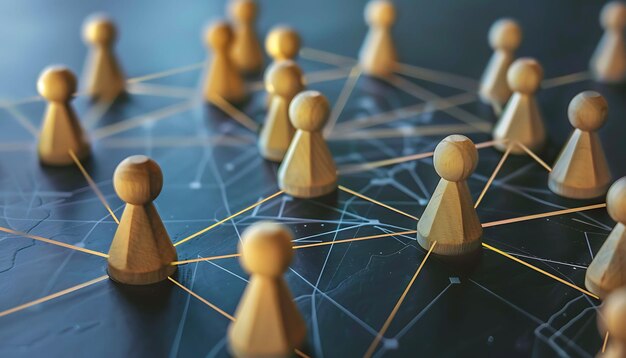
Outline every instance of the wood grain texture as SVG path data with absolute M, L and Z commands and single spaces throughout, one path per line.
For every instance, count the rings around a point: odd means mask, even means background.
M 598 324 L 602 337 L 608 332 L 608 343 L 604 353 L 599 353 L 597 357 L 602 358 L 621 358 L 626 357 L 626 288 L 620 288 L 610 295 L 606 300 L 602 308 L 602 314 L 598 314 Z
M 372 76 L 383 77 L 389 77 L 393 72 L 397 63 L 397 55 L 391 32 L 391 28 L 395 20 L 395 8 L 391 1 L 385 0 L 372 0 L 366 5 L 365 12 L 365 19 L 370 29 L 367 34 L 358 56 L 359 64 L 364 74 Z
M 206 101 L 210 102 L 216 97 L 222 98 L 230 103 L 234 104 L 241 103 L 246 97 L 246 92 L 243 79 L 230 57 L 230 48 L 233 37 L 232 29 L 225 21 L 217 21 L 209 26 L 205 34 L 205 40 L 212 53 L 209 60 L 207 74 L 204 83 L 204 97 Z
M 123 92 L 125 88 L 126 79 L 115 55 L 113 47 L 117 35 L 117 31 L 113 22 L 107 17 L 103 15 L 94 15 L 86 20 L 83 30 L 83 36 L 85 41 L 90 47 L 88 56 L 85 64 L 84 75 L 88 95 L 94 98 L 106 100 L 113 100 Z
M 56 166 L 73 165 L 73 160 L 68 151 L 73 151 L 79 160 L 87 158 L 90 154 L 90 145 L 81 124 L 70 103 L 72 96 L 76 90 L 77 84 L 76 78 L 72 72 L 65 67 L 57 66 L 52 66 L 45 69 L 40 76 L 37 84 L 37 88 L 41 96 L 45 98 L 48 102 L 42 123 L 38 144 L 38 154 L 40 162 L 47 165 Z
M 608 3 L 604 6 L 600 15 L 600 23 L 604 29 L 604 33 L 591 59 L 590 63 L 591 73 L 595 80 L 606 83 L 618 83 L 626 81 L 626 49 L 623 32 L 626 25 L 626 5 L 618 1 Z
M 245 74 L 255 74 L 261 72 L 263 68 L 263 53 L 255 27 L 255 23 L 257 16 L 257 3 L 253 0 L 231 0 L 229 6 L 230 14 L 233 25 L 234 39 L 230 51 L 230 56 L 235 67 L 241 72 Z
M 235 321 L 229 326 L 228 333 L 229 350 L 237 357 L 291 357 L 295 348 L 301 348 L 306 338 L 306 325 L 282 276 L 289 266 L 293 255 L 292 244 L 293 236 L 285 226 L 271 222 L 258 222 L 244 232 L 239 248 L 241 264 L 250 275 L 250 279 L 235 313 Z

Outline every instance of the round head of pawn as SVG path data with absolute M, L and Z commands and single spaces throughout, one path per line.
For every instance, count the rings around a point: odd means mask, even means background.
M 468 138 L 462 135 L 450 135 L 441 141 L 437 146 L 434 152 L 434 156 L 433 160 L 435 169 L 439 176 L 448 181 L 455 182 L 466 180 L 474 171 L 478 162 L 478 152 L 473 142 Z
M 622 177 L 616 181 L 612 184 L 608 191 L 606 200 L 607 206 L 607 210 L 609 214 L 615 221 L 620 223 L 626 225 L 626 177 Z
M 387 0 L 372 0 L 365 6 L 365 22 L 370 26 L 390 27 L 395 22 L 396 14 L 394 6 L 392 2 Z
M 231 17 L 235 22 L 244 23 L 250 23 L 256 18 L 257 14 L 257 4 L 252 0 L 232 0 L 229 7 Z
M 113 182 L 115 190 L 119 197 L 126 203 L 136 205 L 145 205 L 155 200 L 158 196 L 162 189 L 163 183 L 163 176 L 160 167 L 155 161 L 144 155 L 134 155 L 123 160 L 117 167 L 114 173 Z
M 512 52 L 518 48 L 522 39 L 522 32 L 520 27 L 517 22 L 512 19 L 504 18 L 496 21 L 490 28 L 488 36 L 490 46 L 495 50 L 502 50 Z
M 604 324 L 600 323 L 601 326 L 605 326 L 610 334 L 610 337 L 616 340 L 622 341 L 626 340 L 626 288 L 620 288 L 611 293 L 606 300 L 602 312 L 603 312 L 602 317 L 605 319 Z M 601 320 L 600 315 L 598 315 L 598 319 Z
M 324 95 L 317 91 L 304 91 L 295 96 L 289 107 L 289 115 L 291 122 L 295 128 L 309 132 L 320 131 L 326 123 L 330 110 L 329 103 Z
M 299 66 L 294 62 L 290 60 L 286 60 L 271 65 L 266 74 L 265 75 L 265 87 L 268 92 L 285 98 L 293 98 L 298 93 L 302 91 L 304 87 L 303 78 L 303 74 Z
M 217 51 L 225 51 L 229 46 L 232 40 L 233 36 L 232 28 L 227 22 L 223 21 L 216 21 L 211 24 L 206 28 L 204 36 L 207 46 Z
M 49 101 L 56 102 L 65 102 L 69 100 L 76 91 L 77 87 L 77 80 L 75 75 L 66 66 L 50 66 L 44 69 L 40 75 L 37 84 L 37 89 L 40 95 Z
M 111 44 L 115 41 L 117 33 L 115 25 L 111 19 L 105 15 L 101 14 L 97 14 L 91 16 L 86 19 L 83 25 L 83 35 L 84 39 L 88 44 L 95 45 L 109 46 Z
M 265 42 L 265 47 L 268 54 L 275 60 L 279 60 L 294 59 L 298 53 L 300 48 L 300 38 L 297 32 L 292 28 L 284 26 L 280 26 L 272 29 L 267 36 Z
M 254 224 L 244 231 L 238 250 L 241 256 L 240 261 L 245 270 L 251 274 L 276 277 L 282 275 L 287 269 L 292 260 L 293 255 L 292 242 L 293 236 L 289 229 L 283 225 L 275 222 L 263 221 Z
M 608 109 L 608 104 L 605 98 L 597 92 L 593 91 L 585 91 L 575 96 L 571 101 L 568 108 L 568 114 L 569 120 L 573 127 L 588 132 L 597 130 L 603 126 L 606 120 Z
M 529 58 L 520 58 L 513 63 L 508 70 L 507 75 L 507 82 L 512 91 L 524 94 L 531 94 L 537 91 L 543 78 L 543 70 L 540 64 L 535 59 Z
M 621 31 L 626 25 L 626 5 L 622 2 L 618 1 L 614 1 L 606 4 L 602 9 L 600 16 L 600 22 L 602 26 L 605 30 L 614 30 Z

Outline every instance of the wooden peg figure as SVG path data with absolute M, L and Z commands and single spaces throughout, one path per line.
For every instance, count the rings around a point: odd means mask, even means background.
M 603 338 L 608 330 L 608 340 L 606 350 L 600 353 L 595 357 L 602 358 L 622 358 L 626 357 L 626 288 L 620 288 L 610 295 L 606 300 L 602 308 L 602 314 L 598 314 L 598 327 Z
M 74 165 L 74 161 L 68 152 L 73 151 L 79 160 L 87 158 L 90 154 L 90 145 L 78 118 L 73 109 L 70 102 L 77 88 L 77 81 L 75 76 L 68 68 L 61 66 L 49 66 L 41 74 L 37 83 L 38 92 L 48 102 L 38 142 L 38 153 L 39 159 L 42 164 L 57 166 Z
M 243 233 L 242 240 L 239 245 L 240 261 L 243 267 L 251 276 L 235 313 L 235 320 L 228 328 L 228 340 L 231 353 L 236 357 L 290 357 L 294 355 L 294 349 L 301 348 L 306 338 L 306 325 L 294 302 L 288 287 L 282 276 L 288 268 L 293 256 L 292 235 L 285 226 L 272 222 L 259 222 L 254 224 Z
M 236 68 L 241 72 L 245 74 L 252 74 L 259 73 L 263 67 L 263 55 L 262 51 L 255 28 L 255 20 L 257 16 L 257 5 L 254 0 L 231 0 L 230 5 L 230 13 L 233 24 L 234 38 L 230 51 L 231 58 Z
M 121 283 L 135 285 L 151 284 L 165 280 L 176 271 L 176 267 L 170 264 L 177 259 L 177 253 L 153 203 L 161 191 L 163 183 L 163 178 L 161 170 L 157 163 L 148 157 L 141 155 L 135 155 L 127 158 L 120 163 L 114 172 L 113 183 L 116 192 L 126 205 L 109 251 L 108 264 L 108 274 L 114 280 Z
M 369 31 L 361 48 L 359 54 L 359 65 L 364 74 L 377 77 L 387 77 L 391 75 L 395 69 L 397 62 L 397 56 L 395 46 L 392 38 L 391 29 L 396 17 L 394 5 L 390 0 L 372 0 L 366 5 L 365 12 L 365 19 L 369 27 Z
M 304 89 L 303 76 L 302 71 L 294 61 L 286 60 L 278 63 L 273 64 L 266 75 L 265 82 L 266 89 L 272 98 L 265 122 L 260 132 L 258 143 L 261 155 L 265 158 L 272 161 L 278 162 L 282 161 L 294 136 L 295 130 L 289 119 L 289 105 L 294 96 Z
M 596 197 L 606 194 L 612 179 L 599 136 L 596 132 L 604 125 L 608 110 L 608 105 L 603 96 L 593 91 L 586 91 L 575 96 L 569 104 L 568 113 L 570 122 L 575 129 L 559 156 L 549 176 L 549 188 L 555 193 L 565 197 L 577 199 L 587 199 Z
M 605 31 L 591 59 L 591 73 L 595 80 L 606 83 L 618 83 L 626 80 L 626 47 L 623 33 L 626 26 L 626 4 L 616 1 L 605 4 L 600 15 L 600 22 Z
M 605 297 L 619 287 L 626 286 L 626 177 L 622 177 L 613 184 L 608 191 L 606 200 L 608 213 L 617 223 L 605 241 L 587 269 L 585 279 L 585 286 L 592 292 L 601 297 Z
M 515 52 L 521 43 L 522 37 L 522 32 L 520 27 L 517 22 L 512 19 L 505 18 L 497 21 L 491 26 L 488 37 L 490 45 L 494 51 L 492 56 L 483 74 L 480 85 L 479 94 L 481 99 L 484 103 L 497 105 L 502 108 L 509 99 L 512 93 L 507 82 L 507 72 L 515 57 Z
M 117 31 L 113 22 L 107 17 L 103 15 L 96 15 L 88 18 L 83 27 L 83 34 L 85 42 L 90 46 L 89 54 L 86 62 L 85 69 L 86 86 L 87 92 L 91 97 L 104 100 L 113 100 L 124 91 L 126 82 L 125 77 L 114 53 L 113 45 L 116 39 Z
M 478 152 L 473 142 L 468 138 L 462 135 L 452 135 L 447 137 L 438 144 L 434 152 L 434 168 L 441 178 L 417 226 L 417 240 L 424 249 L 429 250 L 434 242 L 438 242 L 432 252 L 440 255 L 455 256 L 470 254 L 481 247 L 482 227 L 476 212 L 474 205 L 466 180 L 474 171 L 478 162 Z
M 276 64 L 286 60 L 294 60 L 299 52 L 300 48 L 300 38 L 297 32 L 291 28 L 284 26 L 277 26 L 270 31 L 266 38 L 265 45 L 266 51 L 273 61 L 267 68 L 264 76 L 266 84 L 268 82 L 267 75 L 274 66 Z M 266 106 L 269 108 L 272 101 L 272 95 L 268 90 Z M 304 76 L 302 81 L 304 84 Z
M 230 45 L 232 41 L 233 35 L 230 25 L 223 21 L 218 21 L 209 26 L 205 33 L 205 38 L 207 46 L 211 49 L 212 55 L 209 61 L 208 71 L 205 79 L 204 96 L 206 101 L 210 102 L 220 98 L 234 104 L 242 102 L 246 97 L 245 85 L 243 79 L 229 57 Z
M 505 151 L 509 145 L 507 141 L 517 141 L 533 151 L 541 149 L 545 142 L 546 135 L 542 118 L 535 97 L 535 93 L 538 89 L 543 77 L 543 71 L 540 65 L 536 60 L 529 58 L 520 58 L 511 65 L 507 73 L 507 81 L 513 93 L 495 127 L 493 131 L 493 136 L 495 140 L 499 141 L 495 146 L 498 150 Z M 520 146 L 514 145 L 510 152 L 514 154 L 523 154 L 524 150 Z
M 278 172 L 279 187 L 288 194 L 300 198 L 310 198 L 322 196 L 333 192 L 337 186 L 337 176 L 335 163 L 321 132 L 328 118 L 329 112 L 329 104 L 326 98 L 320 93 L 316 91 L 305 91 L 297 95 L 292 101 L 289 108 L 289 114 L 291 122 L 297 130 Z

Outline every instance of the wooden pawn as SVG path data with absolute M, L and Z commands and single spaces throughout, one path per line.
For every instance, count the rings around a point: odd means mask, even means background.
M 206 101 L 211 102 L 216 100 L 223 99 L 230 103 L 235 104 L 242 102 L 246 97 L 245 85 L 243 79 L 229 56 L 229 52 L 233 36 L 232 30 L 229 24 L 223 21 L 217 21 L 209 26 L 205 33 L 205 40 L 207 45 L 211 50 L 212 55 L 209 60 L 207 73 L 204 84 L 204 97 Z
M 372 0 L 366 5 L 364 13 L 369 29 L 358 56 L 359 65 L 364 74 L 376 77 L 387 77 L 391 75 L 395 69 L 397 64 L 397 55 L 391 32 L 391 28 L 395 20 L 396 15 L 394 6 L 392 2 L 388 0 Z

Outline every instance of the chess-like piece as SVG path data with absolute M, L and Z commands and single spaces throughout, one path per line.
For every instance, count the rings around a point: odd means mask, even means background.
M 240 103 L 245 99 L 246 95 L 245 87 L 243 79 L 233 63 L 229 54 L 231 44 L 233 37 L 233 33 L 229 24 L 223 21 L 217 21 L 207 28 L 205 35 L 206 45 L 212 49 L 212 55 L 209 61 L 209 66 L 204 85 L 204 97 L 206 101 L 211 102 L 216 98 L 221 98 L 231 103 Z
M 565 197 L 577 199 L 587 199 L 605 195 L 612 180 L 610 172 L 599 136 L 596 132 L 604 125 L 608 109 L 608 105 L 603 96 L 593 91 L 586 91 L 575 96 L 569 104 L 568 113 L 570 122 L 575 129 L 559 156 L 549 176 L 549 188 L 555 193 Z
M 585 286 L 592 292 L 601 297 L 605 297 L 610 293 L 619 287 L 626 286 L 626 176 L 615 182 L 608 191 L 606 200 L 608 213 L 617 223 L 592 261 L 587 269 L 585 279 Z
M 117 60 L 114 52 L 113 45 L 116 39 L 117 31 L 113 22 L 107 17 L 103 15 L 96 15 L 88 18 L 83 27 L 83 36 L 85 41 L 90 47 L 89 54 L 86 62 L 84 75 L 86 80 L 86 88 L 87 92 L 91 97 L 104 100 L 112 100 L 125 90 L 125 77 Z
M 600 15 L 600 22 L 605 31 L 591 59 L 591 72 L 594 79 L 600 82 L 611 83 L 616 83 L 623 82 L 626 78 L 626 47 L 623 32 L 626 25 L 626 4 L 616 1 L 607 3 L 603 8 Z
M 230 51 L 231 58 L 236 68 L 241 72 L 245 74 L 252 74 L 260 72 L 263 66 L 263 55 L 262 51 L 255 28 L 255 20 L 257 16 L 257 5 L 254 0 L 231 0 L 230 7 L 230 13 L 233 24 L 234 39 Z
M 273 161 L 278 162 L 282 161 L 294 136 L 295 130 L 289 119 L 289 105 L 294 97 L 296 95 L 304 89 L 303 76 L 302 71 L 294 61 L 286 60 L 271 65 L 269 70 L 265 77 L 265 86 L 272 99 L 267 113 L 265 122 L 260 132 L 258 145 L 262 156 L 267 159 Z
M 493 138 L 498 141 L 495 147 L 504 152 L 511 142 L 519 142 L 534 151 L 541 149 L 544 144 L 546 135 L 542 117 L 535 98 L 535 94 L 543 77 L 543 69 L 536 60 L 529 58 L 520 58 L 511 65 L 507 73 L 507 81 L 513 93 L 495 127 L 493 131 Z M 514 154 L 523 154 L 524 150 L 515 144 L 510 152 Z
M 293 256 L 292 235 L 285 226 L 272 222 L 259 222 L 254 224 L 243 233 L 241 242 L 239 245 L 240 261 L 243 267 L 251 276 L 235 313 L 235 320 L 228 328 L 228 340 L 231 353 L 237 357 L 290 357 L 294 355 L 294 349 L 301 348 L 306 338 L 306 325 L 294 302 L 288 287 L 282 276 L 288 268 Z
M 46 99 L 48 103 L 39 137 L 38 148 L 38 154 L 40 162 L 47 165 L 58 166 L 73 165 L 73 160 L 69 153 L 72 150 L 79 160 L 87 158 L 90 154 L 90 145 L 78 118 L 73 109 L 70 102 L 77 88 L 77 81 L 75 76 L 68 68 L 61 66 L 49 66 L 41 74 L 37 83 L 37 88 L 40 95 Z
M 598 325 L 602 338 L 608 330 L 609 340 L 605 351 L 597 355 L 598 358 L 622 358 L 626 357 L 626 288 L 620 288 L 611 294 L 606 300 L 602 309 L 602 314 L 597 315 L 598 319 Z
M 507 72 L 515 57 L 515 52 L 521 43 L 522 37 L 522 32 L 520 27 L 517 22 L 512 19 L 505 18 L 497 21 L 491 26 L 489 33 L 489 43 L 494 52 L 483 74 L 480 85 L 479 94 L 481 99 L 484 103 L 497 105 L 502 108 L 509 99 L 512 93 L 507 82 Z
M 395 46 L 392 38 L 391 29 L 396 17 L 394 5 L 390 0 L 371 0 L 366 6 L 364 15 L 369 28 L 368 33 L 362 46 L 359 53 L 359 65 L 364 74 L 377 77 L 387 77 L 392 74 L 395 69 L 397 62 L 397 56 Z
M 321 131 L 328 119 L 329 111 L 329 104 L 327 99 L 320 93 L 316 91 L 304 91 L 297 95 L 292 101 L 289 108 L 289 114 L 291 122 L 297 131 L 291 143 L 278 172 L 279 185 L 287 194 L 300 198 L 309 198 L 322 196 L 333 192 L 337 186 L 337 176 L 335 164 Z
M 161 170 L 157 163 L 148 157 L 141 155 L 135 155 L 127 158 L 120 163 L 114 172 L 113 183 L 116 192 L 126 205 L 109 251 L 108 264 L 108 274 L 114 280 L 121 283 L 135 285 L 151 284 L 165 280 L 176 271 L 176 267 L 170 264 L 177 259 L 177 253 L 153 203 L 161 191 L 163 183 L 163 178 Z
M 476 212 L 474 205 L 466 180 L 474 171 L 478 162 L 478 152 L 473 142 L 468 138 L 462 135 L 450 135 L 440 142 L 435 149 L 433 158 L 435 170 L 441 178 L 417 226 L 417 241 L 426 250 L 430 249 L 434 242 L 438 242 L 432 252 L 437 254 L 449 256 L 459 256 L 469 254 L 481 247 L 482 227 Z
M 281 61 L 290 60 L 294 60 L 300 49 L 300 38 L 297 32 L 290 27 L 282 26 L 277 26 L 270 31 L 266 38 L 265 45 L 266 51 L 273 61 L 266 70 L 264 78 L 266 84 L 268 82 L 267 75 L 273 66 Z M 269 107 L 272 101 L 272 95 L 268 91 L 267 96 L 266 107 Z M 304 83 L 304 78 L 302 80 Z

